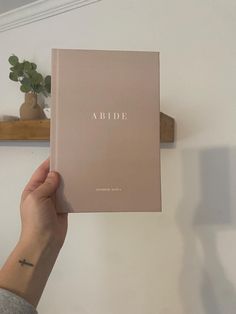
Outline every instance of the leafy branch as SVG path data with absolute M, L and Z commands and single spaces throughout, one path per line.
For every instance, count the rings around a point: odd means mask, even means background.
M 37 65 L 34 63 L 24 60 L 22 61 L 24 62 L 19 62 L 19 58 L 15 55 L 11 55 L 8 60 L 11 66 L 10 69 L 9 78 L 13 81 L 19 82 L 21 84 L 20 89 L 21 91 L 25 93 L 32 92 L 37 94 L 42 93 L 46 98 L 51 92 L 51 77 L 52 76 L 48 75 L 44 78 L 36 69 L 37 69 Z

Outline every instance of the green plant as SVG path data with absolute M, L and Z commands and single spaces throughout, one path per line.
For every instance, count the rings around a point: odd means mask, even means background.
M 37 94 L 42 93 L 43 93 L 46 98 L 51 92 L 51 77 L 52 76 L 48 75 L 44 78 L 36 69 L 37 69 L 37 65 L 34 63 L 24 60 L 22 61 L 24 62 L 19 62 L 19 58 L 15 55 L 11 55 L 8 60 L 11 66 L 10 69 L 9 78 L 13 81 L 20 82 L 21 86 L 20 85 L 20 90 L 25 93 L 32 92 Z

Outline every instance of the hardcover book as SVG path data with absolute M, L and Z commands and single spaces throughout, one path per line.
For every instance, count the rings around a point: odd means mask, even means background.
M 56 194 L 56 204 L 58 212 L 146 212 L 161 211 L 160 151 L 160 117 L 159 52 L 137 51 L 93 50 L 75 49 L 52 49 L 52 96 L 50 142 L 50 170 L 58 171 L 61 177 L 61 182 Z

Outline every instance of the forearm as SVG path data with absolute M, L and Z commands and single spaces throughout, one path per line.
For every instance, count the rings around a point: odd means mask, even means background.
M 11 291 L 20 296 L 36 307 L 39 301 L 54 264 L 58 255 L 60 248 L 51 241 L 47 241 L 42 243 L 38 241 L 24 241 L 20 240 L 2 268 L 0 272 L 0 287 Z

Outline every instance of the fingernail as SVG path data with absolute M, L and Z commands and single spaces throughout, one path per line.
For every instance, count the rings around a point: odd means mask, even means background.
M 55 177 L 55 172 L 51 171 L 52 172 L 49 172 L 48 176 L 51 177 Z

